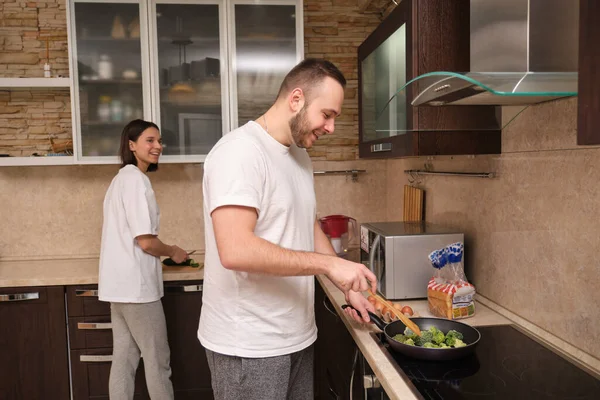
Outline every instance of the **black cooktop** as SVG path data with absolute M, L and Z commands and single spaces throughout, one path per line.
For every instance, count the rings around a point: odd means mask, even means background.
M 600 380 L 531 338 L 511 325 L 499 325 L 476 328 L 481 332 L 481 339 L 474 354 L 460 360 L 448 361 L 428 361 L 416 360 L 395 352 L 385 343 L 384 348 L 396 362 L 425 400 L 481 399 L 526 400 L 548 399 L 583 400 L 600 399 Z M 376 334 L 378 340 L 385 342 L 384 334 Z

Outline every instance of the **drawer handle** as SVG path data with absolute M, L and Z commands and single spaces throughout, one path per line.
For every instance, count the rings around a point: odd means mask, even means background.
M 0 302 L 10 302 L 19 301 L 34 300 L 39 299 L 39 292 L 30 292 L 30 293 L 8 294 L 0 294 Z
M 339 318 L 339 317 L 336 311 L 332 310 L 333 305 L 332 304 L 328 297 L 325 297 L 323 301 L 323 305 L 327 311 L 328 311 L 337 318 Z
M 112 362 L 112 355 L 80 355 L 80 361 L 83 362 L 97 363 L 106 362 Z
M 75 294 L 76 292 L 76 296 L 81 297 L 98 297 L 98 291 L 96 288 L 95 290 L 91 289 L 76 289 Z
M 203 285 L 201 284 L 199 285 L 165 285 L 165 291 L 168 292 L 172 293 L 193 292 L 202 292 L 203 290 Z
M 77 324 L 77 328 L 81 330 L 99 330 L 112 329 L 112 322 L 96 323 L 82 322 L 78 322 Z

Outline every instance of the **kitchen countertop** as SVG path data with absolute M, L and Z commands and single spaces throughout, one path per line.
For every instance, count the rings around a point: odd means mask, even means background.
M 29 260 L 17 261 L 0 261 L 0 287 L 48 286 L 59 285 L 88 284 L 98 284 L 98 258 L 72 258 L 69 259 Z M 170 269 L 163 271 L 163 281 L 192 280 L 202 280 L 204 273 L 203 268 L 193 269 L 188 267 L 179 271 Z M 197 261 L 203 262 L 196 258 Z
M 362 325 L 347 317 L 340 307 L 346 302 L 343 294 L 327 277 L 319 276 L 317 278 L 355 341 L 361 352 L 375 373 L 387 394 L 392 399 L 420 399 L 413 391 L 413 387 L 409 379 L 399 372 L 389 357 L 381 348 L 381 344 L 372 337 L 371 333 L 380 331 L 372 324 Z M 460 322 L 475 326 L 510 324 L 514 322 L 480 303 L 476 303 L 476 314 L 472 318 L 461 319 Z M 426 300 L 401 301 L 401 305 L 409 305 L 415 313 L 422 317 L 431 317 Z

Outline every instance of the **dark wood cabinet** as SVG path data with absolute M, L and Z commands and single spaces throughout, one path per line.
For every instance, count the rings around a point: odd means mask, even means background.
M 63 285 L 53 287 L 34 287 L 0 288 L 0 400 L 32 400 L 47 399 L 66 400 L 70 399 L 66 323 Z
M 183 281 L 181 282 L 165 282 L 165 294 L 162 300 L 167 324 L 167 329 L 171 354 L 172 379 L 176 400 L 201 399 L 213 399 L 210 376 L 210 372 L 206 358 L 206 354 L 197 337 L 198 324 L 202 305 L 202 281 Z
M 97 300 L 97 285 L 81 285 L 67 287 L 67 301 L 69 317 L 69 326 L 73 383 L 73 399 L 108 399 L 108 384 L 112 355 L 112 333 L 110 319 L 110 304 Z M 197 331 L 202 302 L 202 281 L 164 282 L 164 296 L 162 300 L 167 326 L 167 330 L 171 356 L 172 381 L 176 400 L 199 399 L 213 399 L 209 369 L 204 350 L 197 338 Z M 142 359 L 138 368 L 136 377 L 135 400 L 145 400 L 150 398 L 147 390 Z
M 67 305 L 73 399 L 78 400 L 92 400 L 109 399 L 108 385 L 112 358 L 112 348 L 113 344 L 110 311 L 110 303 L 103 302 L 98 300 L 97 285 L 76 285 L 66 287 L 66 299 Z M 141 359 L 136 374 L 134 400 L 149 400 L 144 374 L 143 359 Z
M 315 317 L 318 330 L 318 338 L 315 344 L 315 397 L 320 400 L 344 400 L 350 398 L 350 390 L 354 400 L 364 399 L 364 390 L 362 384 L 363 373 L 359 359 L 359 351 L 353 339 L 317 280 L 315 280 Z
M 403 0 L 358 48 L 359 94 L 359 157 L 364 158 L 379 158 L 409 156 L 471 154 L 497 154 L 501 152 L 501 130 L 496 106 L 411 106 L 411 101 L 420 92 L 420 81 L 411 84 L 398 96 L 392 96 L 405 83 L 423 74 L 437 71 L 468 72 L 470 68 L 470 16 L 469 1 L 443 0 Z
M 579 0 L 580 11 L 579 24 L 579 47 L 578 100 L 577 145 L 600 145 L 600 95 L 597 90 L 600 85 L 600 47 L 597 43 L 600 39 L 600 3 L 596 0 Z

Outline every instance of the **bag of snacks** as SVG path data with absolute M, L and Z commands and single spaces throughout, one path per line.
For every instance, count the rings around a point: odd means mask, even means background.
M 475 305 L 474 298 L 476 293 L 474 285 L 468 282 L 464 273 L 463 259 L 464 247 L 463 243 L 457 242 L 438 250 L 434 251 L 428 256 L 434 268 L 434 274 L 428 285 L 428 301 L 429 309 L 434 315 L 452 320 L 469 317 L 475 315 Z

